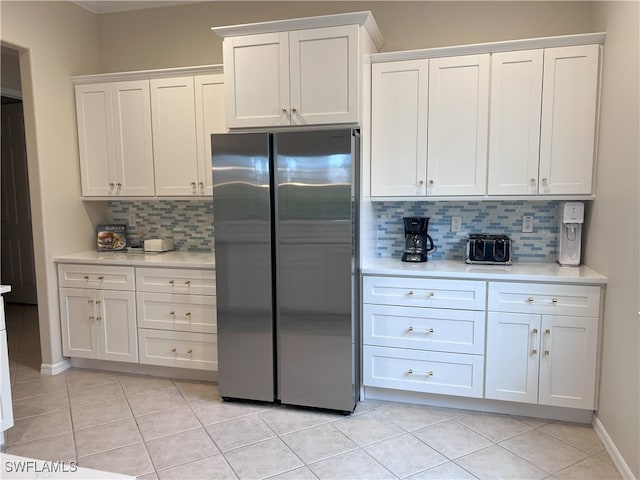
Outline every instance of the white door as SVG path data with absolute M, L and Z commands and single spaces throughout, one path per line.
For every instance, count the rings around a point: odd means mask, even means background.
M 100 358 L 95 304 L 96 298 L 96 291 L 91 289 L 60 288 L 60 300 L 63 352 L 64 356 L 86 358 Z
M 359 25 L 348 25 L 295 31 L 289 32 L 290 62 L 290 90 L 291 124 L 300 125 L 312 124 L 357 123 L 359 118 L 359 103 L 358 94 L 359 90 L 358 33 Z
M 540 327 L 541 320 L 540 315 L 508 313 L 488 312 L 485 390 L 485 398 L 530 403 L 537 403 L 538 397 L 538 382 Z
M 539 398 L 540 404 L 583 409 L 593 409 L 595 405 L 595 387 L 598 319 L 587 317 L 553 316 L 542 316 Z
M 428 60 L 403 61 L 373 64 L 372 68 L 371 183 L 371 196 L 413 196 L 426 194 L 427 155 L 427 142 Z
M 1 183 L 2 199 L 0 203 L 2 208 L 0 229 L 1 239 L 1 283 L 11 285 L 13 291 L 5 296 L 9 301 L 32 304 L 37 304 L 35 269 L 28 175 L 22 103 L 2 105 L 1 142 Z
M 100 358 L 106 360 L 122 361 L 138 363 L 138 355 L 137 328 L 135 313 L 135 291 L 99 290 L 96 295 L 96 323 L 98 330 L 98 334 L 100 350 Z
M 538 188 L 539 147 L 542 83 L 543 50 L 526 50 L 528 51 L 500 52 L 492 55 L 490 134 L 488 170 L 488 195 L 524 195 L 537 194 Z
M 117 82 L 112 85 L 115 149 L 115 163 L 116 193 L 123 196 L 151 196 L 155 194 L 150 96 L 148 80 Z
M 430 59 L 429 77 L 427 195 L 483 195 L 486 190 L 487 149 L 490 58 L 488 54 Z
M 195 102 L 197 137 L 198 169 L 198 191 L 200 195 L 212 195 L 212 173 L 211 134 L 226 132 L 225 115 L 225 104 L 223 74 L 212 74 L 194 76 L 195 88 Z
M 82 192 L 83 196 L 106 196 L 116 194 L 113 116 L 113 106 L 111 83 L 100 83 L 87 85 L 76 85 L 75 90 L 78 139 Z
M 224 72 L 226 95 L 226 108 L 227 128 L 290 125 L 289 76 L 289 33 L 283 32 L 224 38 L 223 42 Z
M 581 46 L 562 47 L 545 49 L 544 56 L 544 64 L 540 153 L 540 168 L 541 194 L 591 194 L 592 188 L 596 112 L 597 100 L 599 45 L 585 45 Z
M 198 194 L 198 187 L 196 123 L 193 76 L 161 79 L 154 79 L 150 80 L 153 133 L 153 144 L 155 171 L 156 194 L 160 196 L 192 196 Z

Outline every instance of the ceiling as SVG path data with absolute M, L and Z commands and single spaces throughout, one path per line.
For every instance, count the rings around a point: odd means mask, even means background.
M 72 0 L 72 2 L 96 14 L 109 13 L 136 10 L 183 4 L 192 3 L 198 3 L 207 0 Z

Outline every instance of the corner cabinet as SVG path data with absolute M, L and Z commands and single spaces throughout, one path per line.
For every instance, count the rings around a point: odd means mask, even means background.
M 145 71 L 116 74 L 93 75 L 71 78 L 75 85 L 78 134 L 82 192 L 84 197 L 187 196 L 212 196 L 211 159 L 211 133 L 225 133 L 223 76 L 219 67 L 206 66 L 180 69 Z
M 593 194 L 600 53 L 605 34 L 586 34 L 567 37 L 557 37 L 371 55 L 371 197 L 476 197 L 517 195 L 526 196 L 556 195 L 584 198 Z
M 525 284 L 490 282 L 488 297 L 486 384 L 485 398 L 591 410 L 595 408 L 596 390 L 596 373 L 599 320 L 600 288 L 592 286 Z
M 382 44 L 381 37 L 370 12 L 357 13 L 225 27 L 213 27 L 214 31 L 223 38 L 223 51 L 226 93 L 226 123 L 229 128 L 243 128 L 297 125 L 356 124 L 360 122 L 362 70 L 365 55 L 376 51 Z

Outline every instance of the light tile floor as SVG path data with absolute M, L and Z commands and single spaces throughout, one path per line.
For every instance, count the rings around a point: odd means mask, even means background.
M 37 308 L 8 304 L 7 317 L 15 426 L 7 431 L 6 453 L 48 460 L 77 461 L 80 466 L 138 476 L 144 479 L 398 479 L 476 479 L 616 479 L 621 478 L 591 426 L 466 411 L 375 401 L 361 402 L 352 416 L 288 407 L 249 403 L 228 403 L 221 401 L 215 384 L 74 369 L 55 376 L 41 376 Z

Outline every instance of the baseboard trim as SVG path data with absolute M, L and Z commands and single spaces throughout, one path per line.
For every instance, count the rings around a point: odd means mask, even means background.
M 218 373 L 217 371 L 160 366 L 122 362 L 79 358 L 72 357 L 70 360 L 72 367 L 79 368 L 99 370 L 113 372 L 164 377 L 188 380 L 214 382 L 218 382 Z
M 602 423 L 595 414 L 592 423 L 595 432 L 609 454 L 616 467 L 623 479 L 628 480 L 636 480 L 631 470 L 618 450 Z
M 70 368 L 71 366 L 69 360 L 63 360 L 54 364 L 41 364 L 40 373 L 46 375 L 56 375 Z

